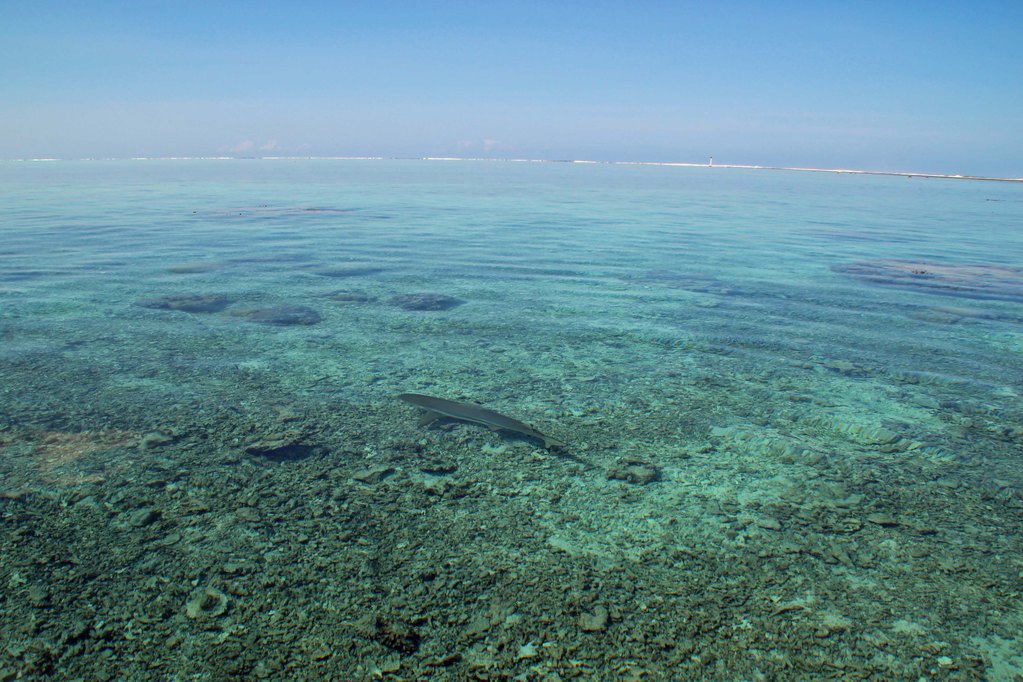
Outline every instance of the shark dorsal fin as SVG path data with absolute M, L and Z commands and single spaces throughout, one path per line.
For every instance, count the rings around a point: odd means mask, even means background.
M 439 419 L 445 416 L 435 411 L 427 410 L 422 416 L 417 424 L 421 427 L 426 426 Z

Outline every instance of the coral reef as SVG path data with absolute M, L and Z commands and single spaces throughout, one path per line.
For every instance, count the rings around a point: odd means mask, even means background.
M 414 311 L 445 311 L 463 305 L 465 301 L 447 295 L 432 293 L 412 293 L 394 296 L 391 300 L 392 304 L 405 310 Z
M 660 471 L 658 467 L 650 463 L 639 460 L 622 459 L 613 464 L 608 470 L 607 478 L 611 480 L 620 480 L 631 484 L 644 485 L 656 481 L 660 475 Z
M 213 313 L 222 311 L 231 304 L 232 300 L 224 296 L 205 294 L 182 294 L 178 295 L 170 295 L 158 298 L 140 300 L 135 304 L 146 308 L 179 311 L 197 313 Z
M 870 283 L 914 290 L 929 293 L 978 299 L 988 299 L 1023 302 L 1023 268 L 989 264 L 947 263 L 893 259 L 866 260 L 832 266 L 832 270 Z
M 224 267 L 223 263 L 212 261 L 195 261 L 176 264 L 168 267 L 167 272 L 175 274 L 198 274 L 216 272 Z
M 328 299 L 339 302 L 352 303 L 369 303 L 375 301 L 375 297 L 363 291 L 347 290 L 339 290 L 325 295 Z
M 377 274 L 383 272 L 383 268 L 368 266 L 353 266 L 319 267 L 309 269 L 310 273 L 326 277 L 337 278 L 343 278 L 360 277 Z
M 313 325 L 319 323 L 322 319 L 321 315 L 315 310 L 306 306 L 290 304 L 278 304 L 280 305 L 234 307 L 227 312 L 232 316 L 243 318 L 249 321 L 267 324 L 284 326 L 301 325 Z

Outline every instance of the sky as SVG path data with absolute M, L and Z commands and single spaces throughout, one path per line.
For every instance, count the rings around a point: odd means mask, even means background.
M 202 1 L 0 0 L 0 158 L 180 156 L 436 156 L 698 162 L 864 169 L 1023 177 L 1023 0 L 894 0 L 781 0 L 690 2 L 683 0 L 530 0 Z

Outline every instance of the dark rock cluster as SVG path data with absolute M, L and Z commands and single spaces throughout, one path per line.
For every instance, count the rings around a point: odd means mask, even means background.
M 179 295 L 170 295 L 157 298 L 138 301 L 137 305 L 146 308 L 178 311 L 194 313 L 215 313 L 223 310 L 234 302 L 230 299 L 222 295 L 200 294 L 183 294 Z
M 410 293 L 396 296 L 391 300 L 392 304 L 405 310 L 414 311 L 445 311 L 464 304 L 464 300 L 441 294 L 431 293 Z
M 243 318 L 249 321 L 282 326 L 295 325 L 313 325 L 323 320 L 318 312 L 305 306 L 290 304 L 280 304 L 278 305 L 236 308 L 229 311 L 231 315 Z

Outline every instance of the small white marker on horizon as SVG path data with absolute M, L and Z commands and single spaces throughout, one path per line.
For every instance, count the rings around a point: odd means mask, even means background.
M 713 166 L 714 164 L 713 157 L 712 155 L 709 159 L 708 166 Z

